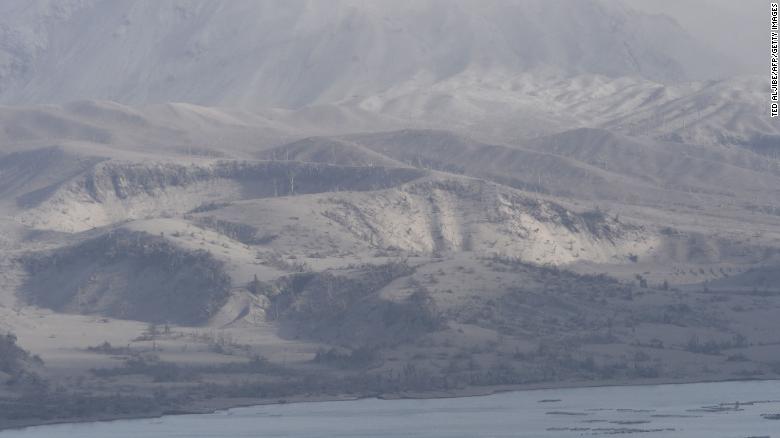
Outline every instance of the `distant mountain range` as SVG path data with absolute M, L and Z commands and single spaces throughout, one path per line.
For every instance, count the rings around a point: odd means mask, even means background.
M 135 104 L 177 101 L 220 106 L 297 108 L 305 105 L 333 103 L 359 95 L 373 95 L 404 84 L 426 87 L 466 73 L 477 76 L 535 71 L 567 77 L 583 73 L 603 74 L 609 77 L 638 76 L 657 81 L 675 81 L 695 78 L 703 60 L 713 65 L 706 51 L 669 17 L 636 13 L 615 2 L 574 0 L 450 1 L 302 1 L 156 1 L 120 2 L 101 0 L 37 0 L 0 5 L 0 102 L 7 104 L 55 103 L 88 98 Z
M 294 124 L 315 125 L 325 134 L 409 127 L 459 130 L 506 142 L 581 127 L 603 127 L 633 135 L 647 135 L 666 140 L 713 144 L 753 144 L 780 133 L 780 128 L 761 117 L 766 111 L 764 80 L 756 78 L 701 82 L 729 62 L 694 39 L 671 18 L 636 12 L 617 2 L 590 0 L 434 1 L 248 1 L 172 1 L 38 0 L 0 4 L 0 105 L 50 104 L 92 99 L 135 105 L 175 102 L 240 109 L 258 113 L 294 110 Z

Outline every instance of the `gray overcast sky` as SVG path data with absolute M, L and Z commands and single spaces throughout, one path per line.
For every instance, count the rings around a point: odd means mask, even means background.
M 768 71 L 769 35 L 769 14 L 770 0 L 621 0 L 637 9 L 653 13 L 664 13 L 673 17 L 694 36 L 720 51 L 728 54 L 738 65 L 739 74 L 763 74 Z

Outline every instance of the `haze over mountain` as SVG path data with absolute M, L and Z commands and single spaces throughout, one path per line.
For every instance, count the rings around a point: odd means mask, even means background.
M 727 75 L 729 62 L 667 16 L 640 13 L 621 2 L 594 0 L 397 1 L 211 0 L 206 1 L 0 0 L 0 330 L 17 334 L 0 339 L 13 358 L 0 363 L 0 427 L 75 418 L 144 415 L 348 393 L 353 395 L 458 394 L 493 390 L 499 385 L 529 385 L 689 381 L 779 376 L 776 313 L 780 303 L 775 273 L 780 263 L 780 125 L 768 116 L 765 77 Z
M 5 2 L 0 15 L 2 66 L 0 70 L 0 102 L 7 104 L 58 103 L 82 99 L 112 100 L 129 104 L 177 102 L 250 108 L 272 107 L 297 108 L 306 105 L 338 102 L 356 95 L 369 95 L 402 86 L 419 88 L 468 73 L 475 75 L 517 74 L 522 71 L 541 71 L 569 77 L 583 72 L 610 76 L 641 76 L 652 80 L 671 81 L 697 78 L 704 61 L 712 69 L 712 56 L 670 18 L 637 13 L 614 2 L 562 0 L 549 1 L 535 0 L 471 2 L 467 1 L 304 1 L 152 2 L 72 1 L 37 0 L 28 2 Z
M 766 35 L 765 16 L 768 4 L 762 0 L 744 0 L 737 2 L 730 0 L 709 0 L 704 3 L 698 0 L 657 0 L 653 1 L 635 0 L 622 0 L 629 6 L 649 13 L 664 14 L 672 17 L 695 38 L 703 42 L 718 52 L 719 57 L 726 57 L 729 61 L 728 65 L 722 65 L 715 73 L 720 78 L 742 74 L 763 75 L 766 69 L 765 53 L 766 49 Z M 708 69 L 717 67 L 708 62 Z
M 0 104 L 13 105 L 64 103 L 83 99 L 112 101 L 132 105 L 179 102 L 264 112 L 271 108 L 298 110 L 292 121 L 320 124 L 318 133 L 417 127 L 453 129 L 481 134 L 502 141 L 545 135 L 572 128 L 602 126 L 637 134 L 700 143 L 743 143 L 778 132 L 778 125 L 749 118 L 747 114 L 767 111 L 763 79 L 753 77 L 715 82 L 688 82 L 722 77 L 733 61 L 697 40 L 666 15 L 640 13 L 617 1 L 535 0 L 474 2 L 466 1 L 273 1 L 117 2 L 93 0 L 65 1 L 37 0 L 4 2 L 0 16 Z

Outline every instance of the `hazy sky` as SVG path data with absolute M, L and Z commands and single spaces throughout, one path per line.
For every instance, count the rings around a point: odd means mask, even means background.
M 769 35 L 769 0 L 621 0 L 638 9 L 654 13 L 665 13 L 672 16 L 694 36 L 709 43 L 720 51 L 727 53 L 738 65 L 739 73 L 762 74 L 768 71 Z

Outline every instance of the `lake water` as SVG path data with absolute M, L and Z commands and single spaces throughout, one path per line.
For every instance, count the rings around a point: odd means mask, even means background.
M 35 427 L 22 430 L 0 432 L 0 438 L 31 437 L 59 438 L 124 437 L 130 438 L 207 437 L 439 437 L 545 437 L 616 436 L 710 438 L 780 437 L 780 420 L 763 419 L 761 414 L 780 413 L 780 381 L 761 381 L 671 385 L 542 390 L 514 392 L 480 397 L 422 400 L 368 400 L 306 403 L 250 407 L 203 415 L 168 416 L 163 418 Z

